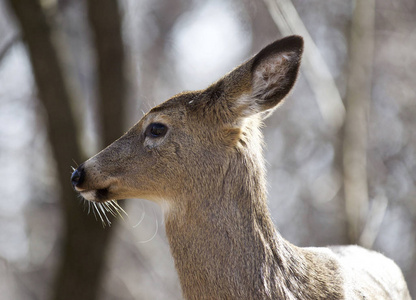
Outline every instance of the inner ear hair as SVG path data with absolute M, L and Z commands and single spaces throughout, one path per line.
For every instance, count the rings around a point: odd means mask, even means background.
M 252 96 L 258 106 L 258 111 L 262 111 L 270 109 L 277 105 L 291 90 L 296 80 L 299 69 L 303 47 L 303 39 L 298 36 L 291 36 L 277 41 L 269 45 L 259 52 L 254 58 L 251 69 L 252 79 Z

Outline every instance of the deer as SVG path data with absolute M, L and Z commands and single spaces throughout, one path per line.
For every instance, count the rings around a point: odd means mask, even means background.
M 261 131 L 263 120 L 279 106 L 293 88 L 298 75 L 303 49 L 303 39 L 299 36 L 289 36 L 274 42 L 204 90 L 180 93 L 153 108 L 127 132 L 106 148 L 82 164 L 71 175 L 72 186 L 83 198 L 94 203 L 104 203 L 129 198 L 139 198 L 153 201 L 164 207 L 164 220 L 166 233 L 184 299 L 411 299 L 404 277 L 399 267 L 390 259 L 377 252 L 354 245 L 299 248 L 283 238 L 274 225 L 267 205 L 266 192 L 265 166 L 262 150 L 263 137 Z

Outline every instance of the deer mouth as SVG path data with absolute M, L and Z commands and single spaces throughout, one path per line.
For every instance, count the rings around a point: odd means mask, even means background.
M 107 226 L 105 225 L 111 226 L 112 222 L 109 216 L 110 215 L 114 217 L 120 216 L 123 220 L 123 214 L 127 216 L 129 215 L 126 212 L 116 201 L 111 199 L 109 195 L 109 188 L 95 189 L 84 189 L 79 187 L 75 187 L 75 189 L 85 201 L 85 203 L 89 204 L 85 206 L 88 208 L 88 213 L 92 212 L 97 220 L 101 220 L 103 227 Z
M 93 189 L 82 189 L 76 186 L 75 190 L 80 193 L 81 196 L 85 199 L 92 202 L 104 202 L 110 200 L 109 197 L 109 188 Z
M 75 169 L 71 176 L 71 181 L 74 189 L 85 199 L 92 202 L 104 202 L 110 200 L 110 185 L 108 182 L 102 184 L 107 187 L 102 188 L 95 186 L 91 186 L 92 183 L 88 184 L 87 175 L 84 164 L 82 164 L 76 169 Z

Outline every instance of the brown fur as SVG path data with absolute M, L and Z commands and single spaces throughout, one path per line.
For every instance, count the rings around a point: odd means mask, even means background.
M 123 136 L 107 148 L 80 166 L 73 177 L 73 185 L 87 200 L 100 202 L 112 199 L 145 198 L 161 203 L 168 207 L 165 215 L 166 231 L 185 299 L 410 299 L 402 274 L 395 264 L 381 255 L 356 247 L 326 248 L 299 248 L 284 240 L 274 228 L 267 208 L 264 164 L 261 151 L 262 137 L 259 129 L 264 115 L 270 112 L 289 92 L 296 81 L 304 42 L 300 37 L 292 36 L 269 45 L 258 54 L 205 90 L 180 94 L 154 108 Z M 167 133 L 157 137 L 149 136 L 148 131 L 152 122 L 167 125 Z M 386 271 L 380 271 L 379 265 L 383 265 Z

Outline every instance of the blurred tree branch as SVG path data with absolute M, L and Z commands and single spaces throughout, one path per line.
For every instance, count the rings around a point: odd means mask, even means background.
M 10 0 L 9 3 L 20 25 L 21 32 L 27 47 L 32 67 L 33 73 L 37 86 L 39 98 L 45 109 L 48 125 L 47 130 L 58 171 L 58 180 L 61 186 L 61 200 L 64 218 L 65 236 L 73 236 L 73 240 L 65 239 L 63 247 L 64 253 L 62 260 L 72 264 L 72 269 L 76 276 L 74 280 L 69 280 L 65 277 L 60 276 L 59 287 L 68 290 L 72 298 L 84 299 L 79 294 L 84 292 L 90 284 L 89 279 L 95 275 L 90 269 L 91 263 L 82 266 L 82 258 L 89 256 L 76 246 L 85 244 L 84 228 L 89 228 L 93 226 L 87 226 L 92 220 L 83 213 L 79 206 L 68 180 L 70 173 L 70 166 L 74 160 L 81 161 L 81 152 L 77 142 L 75 123 L 70 107 L 70 96 L 66 87 L 61 67 L 52 42 L 51 31 L 45 15 L 39 1 Z M 72 253 L 67 249 L 78 249 L 80 253 Z M 78 257 L 82 257 L 78 262 Z
M 346 211 L 350 241 L 352 243 L 359 243 L 361 231 L 363 230 L 368 211 L 368 204 L 367 163 L 368 117 L 372 86 L 372 75 L 374 39 L 375 0 L 356 0 L 351 25 L 349 47 L 349 64 L 346 102 L 347 112 L 345 121 L 343 149 L 344 187 Z
M 65 84 L 64 76 L 60 64 L 51 36 L 51 30 L 40 1 L 8 0 L 10 5 L 20 25 L 23 38 L 26 43 L 40 99 L 44 106 L 47 117 L 48 133 L 58 170 L 58 177 L 61 188 L 61 198 L 64 220 L 64 227 L 62 255 L 56 279 L 52 297 L 61 300 L 69 299 L 86 300 L 97 299 L 101 280 L 107 245 L 112 231 L 104 230 L 99 223 L 81 209 L 69 182 L 70 166 L 74 161 L 82 161 L 81 152 L 76 134 L 75 121 L 70 106 L 71 96 Z M 103 106 L 107 112 L 99 112 L 105 114 L 103 129 L 107 132 L 104 138 L 105 144 L 122 134 L 121 116 L 122 106 L 124 99 L 123 71 L 124 52 L 117 50 L 105 55 L 106 49 L 98 51 L 99 60 L 100 94 L 107 92 L 113 101 L 107 100 Z M 100 11 L 110 25 L 114 26 L 111 33 L 113 48 L 123 49 L 120 29 L 121 23 L 116 0 L 100 1 Z M 102 37 L 106 36 L 103 31 L 108 30 L 103 21 L 97 20 L 98 25 L 93 29 Z M 108 60 L 113 66 L 105 67 L 101 60 Z M 109 77 L 114 76 L 108 74 L 114 74 L 117 78 L 110 82 Z M 97 47 L 107 47 L 101 43 L 97 43 Z M 104 89 L 102 85 L 109 85 Z
M 94 47 L 96 59 L 96 69 L 98 100 L 98 109 L 97 116 L 101 132 L 101 140 L 102 146 L 108 145 L 120 136 L 123 132 L 124 109 L 125 99 L 124 56 L 124 50 L 121 32 L 121 18 L 117 0 L 87 0 L 88 20 L 92 30 Z M 117 223 L 113 223 L 113 227 L 104 230 L 96 222 L 95 224 L 86 225 L 84 236 L 88 239 L 88 243 L 81 244 L 77 243 L 73 234 L 67 234 L 67 243 L 71 245 L 64 254 L 63 264 L 60 270 L 55 291 L 54 300 L 74 299 L 73 291 L 75 286 L 66 283 L 76 280 L 78 274 L 74 273 L 73 264 L 87 264 L 87 262 L 80 262 L 76 248 L 80 249 L 86 259 L 90 260 L 94 257 L 89 267 L 92 273 L 87 280 L 88 286 L 82 294 L 77 295 L 76 299 L 98 299 L 100 287 L 108 246 Z M 85 246 L 89 250 L 83 249 Z M 77 262 L 70 258 L 74 258 Z
M 15 42 L 20 40 L 21 38 L 19 34 L 17 33 L 13 33 L 8 36 L 7 36 L 5 40 L 0 46 L 0 63 L 4 57 L 7 53 L 9 49 L 13 46 Z
M 190 4 L 188 0 L 172 0 L 168 1 L 161 1 L 156 7 L 157 13 L 154 13 L 155 16 L 163 15 L 163 18 L 156 18 L 155 23 L 158 29 L 158 34 L 155 39 L 143 54 L 144 59 L 142 61 L 141 66 L 140 93 L 143 99 L 148 102 L 147 104 L 151 107 L 155 105 L 154 93 L 155 85 L 157 78 L 161 72 L 161 69 L 166 65 L 165 43 L 170 40 L 167 37 L 170 33 L 174 25 L 183 12 L 185 7 Z
M 93 34 L 93 44 L 95 44 L 97 69 L 99 109 L 98 116 L 102 127 L 101 132 L 103 146 L 107 146 L 122 135 L 125 129 L 123 124 L 125 109 L 126 81 L 124 72 L 125 66 L 125 57 L 122 37 L 121 18 L 117 0 L 87 0 L 88 18 Z
M 305 43 L 305 47 L 302 66 L 302 69 L 311 88 L 314 93 L 322 116 L 329 128 L 335 132 L 339 130 L 343 124 L 345 115 L 345 108 L 340 94 L 333 78 L 325 61 L 322 57 L 319 50 L 313 40 L 296 10 L 293 4 L 290 0 L 264 0 L 274 21 L 280 32 L 284 35 L 298 34 L 304 38 Z

